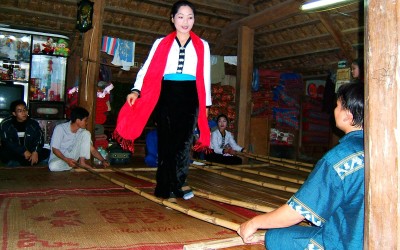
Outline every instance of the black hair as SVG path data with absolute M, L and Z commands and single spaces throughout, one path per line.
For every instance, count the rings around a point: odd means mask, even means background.
M 26 103 L 22 100 L 16 100 L 11 103 L 9 109 L 10 107 L 10 112 L 13 113 L 11 112 L 16 112 L 16 107 L 20 105 L 25 105 L 23 106 L 27 107 Z
M 355 60 L 351 63 L 358 66 L 360 70 L 360 74 L 363 72 L 364 68 L 364 60 L 363 58 L 359 58 Z
M 171 9 L 171 13 L 170 17 L 173 18 L 177 13 L 180 7 L 185 6 L 187 6 L 191 8 L 195 17 L 196 13 L 196 11 L 194 6 L 191 2 L 184 0 L 181 1 L 178 1 L 174 3 Z
M 224 114 L 220 114 L 219 116 L 218 114 L 217 120 L 216 120 L 218 124 L 219 119 L 223 117 L 223 119 L 224 117 L 229 124 L 229 120 L 228 117 Z
M 359 75 L 358 79 L 361 81 L 364 81 L 364 60 L 363 58 L 359 58 L 355 60 L 351 63 L 354 65 L 357 65 L 359 69 Z
M 337 100 L 341 101 L 342 108 L 351 112 L 353 116 L 353 120 L 352 125 L 354 126 L 364 128 L 364 88 L 363 84 L 357 83 L 349 83 L 341 86 L 340 87 L 337 92 Z
M 77 119 L 78 119 L 82 120 L 87 117 L 89 117 L 89 112 L 84 108 L 80 107 L 76 107 L 71 110 L 71 112 L 70 119 L 73 124 Z

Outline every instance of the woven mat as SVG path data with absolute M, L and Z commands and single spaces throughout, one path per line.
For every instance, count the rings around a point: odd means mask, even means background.
M 84 190 L 88 191 L 101 190 L 120 190 L 124 189 L 106 180 L 87 172 L 50 172 L 47 167 L 20 167 L 18 168 L 0 168 L 0 195 L 8 195 L 15 194 L 13 195 L 25 194 L 29 191 L 31 193 L 53 192 L 70 190 L 68 191 Z M 149 187 L 154 185 L 144 181 L 130 178 L 129 181 L 130 185 L 137 187 Z
M 0 233 L 2 238 L 1 249 L 102 249 L 140 249 L 144 250 L 157 249 L 182 249 L 183 245 L 203 241 L 228 238 L 237 236 L 235 232 L 191 217 L 159 205 L 131 192 L 113 192 L 115 193 L 49 194 L 18 196 L 0 196 L 0 213 L 1 219 Z M 239 223 L 256 214 L 243 213 L 244 210 L 195 197 L 188 201 L 178 200 L 179 205 L 213 216 Z

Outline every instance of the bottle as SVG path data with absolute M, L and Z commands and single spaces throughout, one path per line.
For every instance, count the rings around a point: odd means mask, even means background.
M 102 156 L 106 161 L 108 157 L 108 154 L 106 150 L 104 149 L 102 148 L 104 147 L 99 146 L 97 150 L 98 150 L 98 151 Z M 94 161 L 95 164 L 98 165 L 102 165 L 102 162 L 99 160 L 95 158 Z

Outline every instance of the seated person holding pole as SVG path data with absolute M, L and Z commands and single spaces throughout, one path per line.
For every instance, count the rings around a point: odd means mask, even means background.
M 268 229 L 265 236 L 265 245 L 267 249 L 272 250 L 277 249 L 281 250 L 306 249 L 363 249 L 364 211 L 364 134 L 363 130 L 364 122 L 364 90 L 362 84 L 345 84 L 340 87 L 337 93 L 337 105 L 334 111 L 336 126 L 345 133 L 337 145 L 323 156 L 302 186 L 289 200 L 286 204 L 271 212 L 259 215 L 242 224 L 237 231 L 245 243 L 251 242 L 254 234 L 258 229 Z M 296 225 L 304 219 L 308 220 L 313 226 L 300 226 Z
M 49 162 L 49 167 L 50 171 L 67 171 L 79 166 L 92 168 L 86 163 L 86 159 L 90 159 L 91 154 L 100 161 L 101 161 L 104 167 L 108 167 L 109 165 L 108 161 L 102 157 L 102 156 L 95 148 L 92 144 L 90 132 L 86 129 L 89 112 L 85 109 L 81 107 L 76 107 L 71 112 L 71 121 L 57 125 L 54 130 L 51 141 L 51 152 Z
M 218 130 L 217 128 L 211 135 L 211 147 L 214 152 L 209 154 L 204 155 L 207 161 L 229 165 L 238 165 L 242 164 L 242 160 L 240 157 L 236 156 L 237 152 L 245 152 L 245 149 L 237 144 L 233 137 L 232 133 L 226 130 L 228 125 L 228 119 L 226 115 L 222 114 L 217 117 Z
M 28 112 L 26 104 L 23 100 L 17 100 L 11 103 L 10 108 L 11 116 L 3 120 L 0 125 L 1 140 L 0 155 L 0 160 L 8 165 L 6 166 L 32 166 L 45 160 L 49 157 L 50 151 L 42 146 L 44 146 L 44 137 L 43 132 L 39 125 L 39 123 L 28 116 Z

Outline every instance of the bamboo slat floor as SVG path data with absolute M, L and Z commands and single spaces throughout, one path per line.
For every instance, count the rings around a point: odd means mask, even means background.
M 294 177 L 300 180 L 305 180 L 308 174 L 299 170 L 273 165 L 269 165 L 262 162 L 255 162 L 254 164 L 242 165 L 249 169 L 253 169 L 256 171 L 244 171 L 230 167 L 208 165 L 201 168 L 191 167 L 189 173 L 188 182 L 195 192 L 207 194 L 222 197 L 221 200 L 237 200 L 247 204 L 256 204 L 259 206 L 268 207 L 271 209 L 276 208 L 285 203 L 291 196 L 294 190 L 298 189 L 302 185 L 279 178 L 271 178 L 275 175 L 280 174 L 289 180 Z M 97 168 L 96 171 L 112 173 L 102 174 L 93 173 L 94 176 L 110 176 L 107 174 L 112 174 L 112 176 L 117 176 L 120 180 L 113 182 L 117 184 L 124 183 L 129 183 L 134 177 L 127 175 L 125 171 L 137 174 L 151 180 L 155 180 L 156 169 L 145 166 L 143 158 L 137 157 L 132 159 L 132 163 L 125 165 L 116 165 L 109 169 Z M 235 250 L 252 250 L 265 249 L 264 245 L 260 244 L 256 245 L 250 245 L 230 246 L 222 249 Z M 279 186 L 289 187 L 291 191 L 285 191 L 286 189 L 279 188 Z M 268 183 L 268 185 L 258 185 L 258 183 Z M 228 224 L 224 222 L 223 225 L 239 225 L 237 224 Z M 219 169 L 216 171 L 206 171 L 210 169 Z M 262 212 L 252 211 L 254 215 Z M 115 177 L 105 177 L 110 180 Z M 240 169 L 245 167 L 238 166 Z M 263 173 L 268 173 L 268 175 L 262 174 Z M 233 178 L 231 176 L 239 176 Z M 121 169 L 121 171 L 116 170 Z
M 286 202 L 286 201 L 293 193 L 247 183 L 237 179 L 234 179 L 218 174 L 219 171 L 234 175 L 238 175 L 243 178 L 250 178 L 255 180 L 277 184 L 283 184 L 284 183 L 294 188 L 300 187 L 302 185 L 296 183 L 292 183 L 260 175 L 238 171 L 231 168 L 221 168 L 215 172 L 204 171 L 199 168 L 191 168 L 189 172 L 188 183 L 196 190 L 200 190 L 204 192 L 210 192 L 227 197 L 244 201 L 244 202 L 255 203 L 267 206 L 278 207 Z M 292 168 L 286 168 L 281 165 L 272 165 L 259 167 L 253 166 L 258 171 L 264 171 L 275 174 L 280 174 L 286 177 L 293 177 L 304 181 L 310 172 Z M 265 249 L 264 244 L 258 244 L 254 245 L 248 245 L 232 246 L 219 249 L 234 250 L 258 250 Z M 155 179 L 155 175 L 156 171 L 135 171 L 145 176 L 150 179 Z M 256 164 L 260 164 L 263 162 L 257 163 Z

